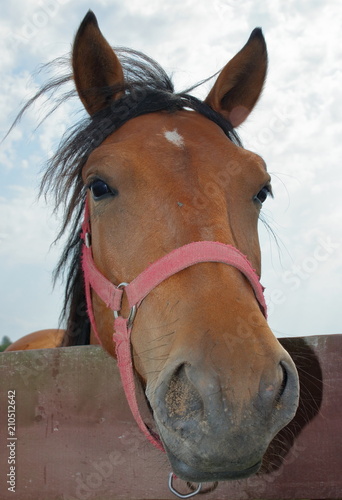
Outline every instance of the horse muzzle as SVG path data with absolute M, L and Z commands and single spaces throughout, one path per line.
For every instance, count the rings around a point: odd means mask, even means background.
M 273 437 L 293 418 L 297 408 L 299 390 L 296 370 L 290 358 L 285 353 L 284 358 L 273 368 L 274 384 L 270 384 L 270 370 L 261 377 L 258 391 L 247 401 L 241 402 L 227 380 L 222 380 L 215 369 L 202 364 L 195 365 L 185 362 L 162 371 L 154 387 L 147 385 L 146 394 L 150 402 L 159 433 L 173 470 L 178 477 L 187 481 L 198 482 L 221 481 L 245 478 L 257 472 L 261 465 L 263 456 Z

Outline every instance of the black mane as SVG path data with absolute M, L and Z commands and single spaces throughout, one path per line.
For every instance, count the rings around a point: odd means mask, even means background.
M 87 343 L 89 323 L 85 302 L 84 286 L 81 265 L 81 248 L 80 230 L 86 192 L 82 179 L 82 169 L 89 155 L 107 137 L 129 120 L 137 116 L 157 111 L 166 110 L 171 113 L 184 108 L 189 108 L 205 116 L 220 126 L 230 140 L 241 146 L 240 140 L 229 122 L 204 102 L 188 93 L 206 81 L 202 82 L 184 92 L 176 93 L 171 79 L 157 63 L 142 53 L 128 49 L 114 48 L 123 68 L 125 77 L 125 85 L 121 88 L 106 87 L 102 89 L 102 94 L 110 99 L 114 92 L 123 91 L 122 97 L 112 102 L 109 106 L 93 115 L 78 122 L 64 135 L 55 154 L 48 162 L 46 171 L 41 182 L 40 193 L 46 195 L 53 194 L 56 212 L 62 205 L 64 212 L 62 225 L 56 241 L 69 229 L 69 237 L 54 274 L 54 280 L 65 274 L 66 282 L 64 304 L 61 317 L 66 323 L 67 332 L 63 345 L 74 345 Z M 63 86 L 73 80 L 72 74 L 68 73 L 48 81 L 32 99 L 27 103 L 18 116 L 14 125 L 19 121 L 25 111 L 40 98 L 45 96 L 46 100 L 52 102 L 52 108 L 48 115 L 52 113 L 60 104 L 77 95 L 76 90 L 72 89 L 58 97 L 58 93 Z M 46 66 L 52 68 L 67 63 L 70 69 L 70 60 L 59 58 Z

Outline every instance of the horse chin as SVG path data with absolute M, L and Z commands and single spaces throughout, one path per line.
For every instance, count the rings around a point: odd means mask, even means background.
M 186 443 L 181 437 L 169 433 L 167 428 L 155 420 L 157 428 L 174 474 L 179 478 L 185 481 L 197 483 L 236 480 L 246 478 L 258 472 L 261 467 L 265 450 L 260 449 L 248 452 L 239 458 L 235 455 L 230 457 L 226 456 L 222 449 L 216 454 L 213 449 L 200 452 L 198 450 L 191 450 L 192 446 L 190 443 Z
M 166 449 L 167 455 L 175 475 L 184 481 L 198 483 L 222 481 L 237 480 L 246 478 L 258 472 L 261 466 L 262 460 L 260 460 L 253 465 L 246 468 L 235 468 L 230 464 L 225 467 L 221 466 L 218 468 L 208 466 L 204 469 L 198 468 L 187 464 L 178 458 Z

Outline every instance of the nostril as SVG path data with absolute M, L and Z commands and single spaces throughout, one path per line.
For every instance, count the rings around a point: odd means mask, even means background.
M 173 420 L 184 419 L 189 419 L 200 412 L 203 407 L 203 402 L 197 390 L 190 380 L 187 374 L 187 364 L 182 364 L 177 369 L 170 380 L 168 388 L 165 395 L 165 403 L 168 417 Z
M 282 370 L 282 381 L 280 385 L 279 390 L 275 399 L 275 405 L 277 405 L 280 401 L 281 398 L 285 391 L 287 385 L 288 379 L 288 375 L 287 370 L 284 364 L 281 361 L 280 366 Z
M 278 365 L 280 377 L 282 372 L 282 379 L 279 379 L 278 391 L 273 403 L 272 419 L 274 432 L 277 432 L 293 419 L 298 408 L 299 392 L 299 385 L 297 371 L 295 366 L 291 358 L 281 360 L 280 364 Z

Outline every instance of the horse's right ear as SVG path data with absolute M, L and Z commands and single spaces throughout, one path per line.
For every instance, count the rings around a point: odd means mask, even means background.
M 121 96 L 124 83 L 124 77 L 122 67 L 115 53 L 100 31 L 96 18 L 93 12 L 89 11 L 83 20 L 76 34 L 72 51 L 72 59 L 73 75 L 77 91 L 84 106 L 87 111 L 91 115 L 108 106 L 114 100 Z

